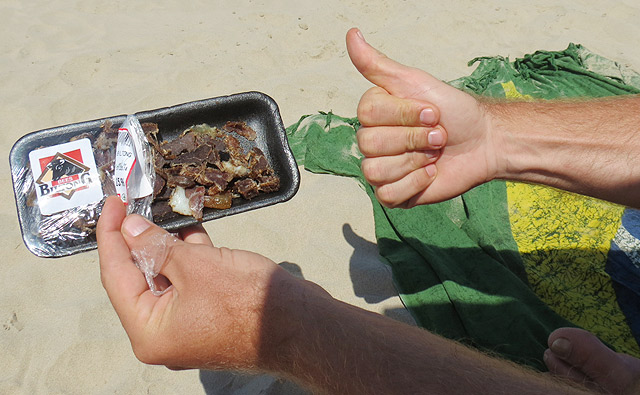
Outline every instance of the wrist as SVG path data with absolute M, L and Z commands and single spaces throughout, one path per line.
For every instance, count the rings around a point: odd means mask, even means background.
M 490 181 L 496 179 L 507 179 L 510 174 L 518 172 L 513 169 L 514 165 L 508 154 L 514 150 L 509 147 L 515 143 L 513 137 L 509 132 L 509 128 L 503 117 L 502 108 L 504 101 L 487 98 L 479 98 L 478 100 L 483 116 L 485 135 L 485 151 L 487 167 L 487 174 L 486 181 Z
M 273 276 L 265 302 L 262 320 L 262 338 L 258 357 L 260 369 L 278 374 L 297 378 L 296 366 L 303 355 L 303 350 L 312 337 L 320 316 L 319 312 L 331 308 L 335 301 L 324 289 L 314 283 L 294 277 L 280 268 Z

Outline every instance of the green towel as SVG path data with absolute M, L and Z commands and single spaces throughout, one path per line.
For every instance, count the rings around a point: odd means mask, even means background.
M 286 129 L 289 141 L 299 165 L 310 171 L 358 178 L 372 200 L 379 253 L 391 267 L 400 297 L 419 325 L 434 332 L 541 370 L 545 369 L 542 357 L 548 334 L 560 326 L 581 326 L 594 332 L 619 351 L 640 356 L 640 352 L 616 303 L 610 280 L 604 272 L 607 251 L 602 251 L 620 224 L 621 208 L 607 203 L 542 187 L 496 181 L 479 186 L 457 198 L 434 205 L 416 207 L 410 210 L 385 208 L 376 201 L 371 186 L 366 183 L 360 170 L 361 154 L 357 148 L 355 133 L 359 125 L 356 118 L 343 118 L 330 113 L 321 113 L 304 117 Z M 512 62 L 502 57 L 478 58 L 469 63 L 480 63 L 472 75 L 450 82 L 454 86 L 479 95 L 510 98 L 523 97 L 549 98 L 585 96 L 596 97 L 640 92 L 640 75 L 572 43 L 564 52 L 539 51 Z M 568 276 L 576 270 L 586 272 L 598 282 L 573 284 Z M 583 238 L 567 237 L 578 242 L 565 247 L 562 234 L 588 234 Z M 604 213 L 580 228 L 576 224 L 594 217 L 593 212 Z M 585 231 L 596 225 L 606 230 L 596 234 Z M 571 209 L 569 218 L 558 207 L 558 202 Z M 545 232 L 545 237 L 532 237 L 531 232 L 536 229 Z M 562 257 L 561 267 L 555 267 L 558 256 Z M 554 245 L 550 239 L 552 234 L 559 241 Z M 554 272 L 561 272 L 567 276 L 553 276 Z

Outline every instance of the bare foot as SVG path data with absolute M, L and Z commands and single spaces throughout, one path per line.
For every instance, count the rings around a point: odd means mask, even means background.
M 551 373 L 566 378 L 583 385 L 593 390 L 613 394 L 640 394 L 640 360 L 625 354 L 617 353 L 605 346 L 596 336 L 585 330 L 574 328 L 560 328 L 551 333 L 548 340 L 549 347 L 544 354 L 544 360 Z

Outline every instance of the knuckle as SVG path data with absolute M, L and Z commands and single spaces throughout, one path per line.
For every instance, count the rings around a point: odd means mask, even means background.
M 408 126 L 412 126 L 416 124 L 419 116 L 420 109 L 416 107 L 415 103 L 409 100 L 402 100 L 397 108 L 399 112 L 398 117 L 401 125 Z
M 360 102 L 357 108 L 357 115 L 359 122 L 363 125 L 368 125 L 372 123 L 374 111 L 374 103 L 363 99 Z
M 378 161 L 365 159 L 362 161 L 361 168 L 364 176 L 372 185 L 376 185 L 380 184 L 383 180 L 383 171 Z
M 406 147 L 408 151 L 414 151 L 424 149 L 426 145 L 427 141 L 427 136 L 422 128 L 412 128 L 407 130 L 406 137 L 406 142 L 407 146 Z
M 381 153 L 384 146 L 381 136 L 373 130 L 364 128 L 361 128 L 356 135 L 358 143 L 359 148 L 363 155 L 368 156 L 373 156 Z
M 376 110 L 381 88 L 377 87 L 373 87 L 366 91 L 361 98 L 357 108 L 357 116 L 361 124 L 366 125 L 374 123 L 376 115 L 377 110 Z
M 412 129 L 411 129 L 407 131 L 406 136 L 406 141 L 407 147 L 406 145 L 407 150 L 412 151 L 417 149 L 418 147 L 418 140 L 417 142 L 418 137 L 416 132 Z

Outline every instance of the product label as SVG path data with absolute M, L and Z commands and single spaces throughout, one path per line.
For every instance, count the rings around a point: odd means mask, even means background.
M 149 181 L 148 176 L 144 171 L 140 162 L 143 157 L 143 152 L 141 140 L 144 136 L 141 126 L 135 117 L 129 116 L 125 122 L 119 130 L 116 152 L 114 179 L 117 194 L 125 204 L 129 203 L 131 199 L 135 199 L 147 196 L 153 192 L 153 188 Z
M 49 215 L 77 207 L 99 202 L 103 197 L 102 187 L 94 157 L 90 140 L 86 138 L 32 151 L 28 154 L 34 179 L 38 205 L 43 215 Z

